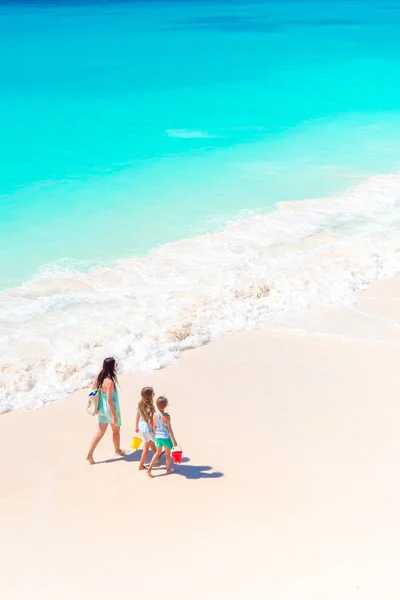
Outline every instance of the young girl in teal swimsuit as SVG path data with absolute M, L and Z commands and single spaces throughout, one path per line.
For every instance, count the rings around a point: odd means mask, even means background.
M 156 462 L 160 457 L 164 449 L 165 449 L 167 473 L 172 473 L 174 469 L 171 469 L 171 451 L 173 447 L 177 445 L 176 439 L 171 426 L 171 418 L 169 414 L 165 412 L 168 405 L 168 401 L 165 397 L 161 396 L 156 400 L 156 404 L 158 411 L 154 414 L 153 421 L 153 427 L 155 434 L 154 443 L 156 447 L 156 452 L 153 457 L 147 472 L 150 477 L 154 476 L 150 473 Z

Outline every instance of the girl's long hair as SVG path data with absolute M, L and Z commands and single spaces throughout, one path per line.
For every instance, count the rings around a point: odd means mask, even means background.
M 153 388 L 149 387 L 144 387 L 141 391 L 141 399 L 138 404 L 138 409 L 141 416 L 147 423 L 151 423 L 152 418 L 155 412 L 155 409 L 153 401 L 154 392 Z
M 118 383 L 116 372 L 116 360 L 112 357 L 104 359 L 102 369 L 98 375 L 96 381 L 96 385 L 97 389 L 101 388 L 105 379 L 110 378 L 114 383 L 114 384 Z

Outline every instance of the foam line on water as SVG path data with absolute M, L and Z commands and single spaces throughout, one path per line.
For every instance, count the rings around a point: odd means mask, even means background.
M 111 268 L 98 268 L 84 272 L 66 265 L 52 265 L 35 278 L 18 287 L 0 292 L 0 411 L 40 407 L 88 384 L 105 355 L 115 355 L 123 371 L 146 371 L 163 367 L 177 360 L 181 350 L 196 347 L 224 334 L 259 327 L 273 315 L 314 307 L 351 305 L 359 291 L 375 280 L 400 273 L 400 174 L 377 176 L 335 198 L 283 204 L 272 212 L 229 222 L 221 232 L 191 238 L 163 246 L 142 257 L 120 260 Z

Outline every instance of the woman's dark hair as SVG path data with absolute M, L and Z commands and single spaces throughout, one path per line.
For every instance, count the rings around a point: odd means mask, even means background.
M 112 357 L 104 359 L 102 369 L 97 377 L 96 383 L 97 389 L 101 388 L 105 379 L 110 378 L 114 383 L 118 383 L 116 372 L 116 360 Z

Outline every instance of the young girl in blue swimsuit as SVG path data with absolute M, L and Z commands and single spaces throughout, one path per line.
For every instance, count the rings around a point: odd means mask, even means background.
M 154 442 L 153 417 L 156 411 L 153 400 L 155 394 L 153 388 L 149 387 L 144 387 L 141 391 L 141 399 L 138 404 L 136 419 L 136 427 L 135 432 L 140 435 L 143 441 L 143 449 L 139 466 L 139 470 L 145 470 L 145 462 L 150 448 L 154 452 L 156 452 L 156 448 Z

